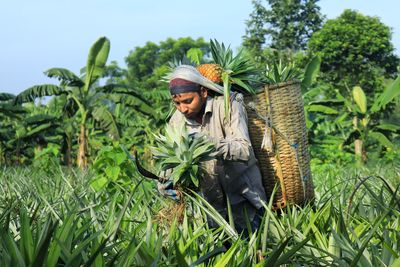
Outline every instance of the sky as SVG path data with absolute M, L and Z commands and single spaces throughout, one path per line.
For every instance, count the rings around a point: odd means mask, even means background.
M 34 85 L 48 83 L 57 84 L 57 80 L 48 78 L 42 73 L 50 68 L 57 67 L 67 68 L 77 74 L 85 64 L 90 47 L 99 37 L 104 36 L 110 39 L 111 47 L 108 62 L 117 61 L 120 67 L 125 67 L 124 59 L 134 48 L 143 46 L 149 41 L 157 43 L 171 37 L 175 39 L 182 37 L 202 38 L 206 41 L 215 39 L 235 49 L 240 46 L 246 27 L 245 23 L 253 9 L 251 0 L 204 0 L 200 1 L 186 0 L 81 0 L 2 0 L 0 7 L 0 92 L 17 94 Z M 365 15 L 379 17 L 384 24 L 392 28 L 392 41 L 396 49 L 396 54 L 400 56 L 400 21 L 397 17 L 400 9 L 400 0 L 321 0 L 317 3 L 321 8 L 321 13 L 329 19 L 336 18 L 346 9 L 356 10 Z

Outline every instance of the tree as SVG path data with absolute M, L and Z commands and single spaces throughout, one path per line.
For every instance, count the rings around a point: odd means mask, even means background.
M 166 87 L 161 83 L 162 77 L 168 72 L 168 63 L 175 60 L 180 60 L 185 57 L 188 50 L 192 48 L 200 48 L 206 55 L 210 52 L 208 44 L 201 38 L 194 40 L 189 37 L 176 39 L 169 38 L 165 41 L 161 41 L 159 45 L 152 42 L 147 42 L 145 46 L 141 47 L 137 47 L 129 53 L 129 55 L 125 58 L 128 70 L 128 81 L 131 86 L 142 88 L 148 90 Z
M 394 48 L 391 42 L 391 32 L 390 28 L 381 23 L 379 18 L 366 16 L 352 10 L 345 10 L 338 18 L 327 21 L 320 31 L 316 32 L 311 38 L 309 42 L 309 48 L 310 52 L 320 55 L 322 62 L 321 67 L 322 77 L 327 83 L 332 83 L 343 92 L 357 85 L 361 86 L 367 95 L 373 95 L 374 90 L 382 90 L 382 75 L 393 78 L 397 72 L 396 68 L 399 63 L 399 58 L 394 55 Z
M 268 4 L 268 8 L 262 5 L 260 0 L 253 0 L 254 11 L 250 14 L 250 18 L 246 23 L 246 34 L 243 38 L 243 45 L 260 56 L 263 45 L 267 45 L 276 50 L 304 50 L 311 35 L 321 27 L 323 21 L 323 17 L 320 13 L 320 8 L 317 4 L 318 0 L 267 0 Z
M 267 30 L 264 26 L 267 9 L 262 5 L 260 0 L 252 0 L 253 7 L 254 9 L 250 15 L 250 19 L 246 21 L 246 34 L 243 38 L 243 46 L 247 48 L 258 58 L 261 56 L 262 52 L 263 46 L 266 42 L 266 38 Z
M 99 85 L 99 80 L 103 75 L 110 48 L 110 41 L 105 37 L 100 37 L 92 46 L 89 53 L 83 77 L 79 77 L 69 70 L 62 68 L 51 68 L 44 73 L 49 77 L 57 78 L 60 82 L 60 86 L 50 84 L 38 85 L 29 88 L 19 94 L 15 99 L 15 103 L 29 102 L 33 102 L 37 97 L 50 96 L 67 95 L 66 105 L 62 109 L 71 113 L 79 120 L 79 135 L 78 137 L 79 149 L 77 157 L 77 163 L 79 167 L 86 168 L 87 164 L 88 148 L 88 129 L 90 120 L 93 119 L 99 122 L 103 129 L 106 129 L 110 137 L 115 139 L 119 138 L 119 134 L 113 114 L 108 109 L 108 105 L 107 98 L 104 91 L 117 86 L 109 84 L 103 87 Z

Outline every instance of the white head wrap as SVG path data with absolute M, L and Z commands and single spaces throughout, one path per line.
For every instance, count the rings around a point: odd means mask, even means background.
M 218 93 L 223 94 L 224 90 L 222 86 L 219 85 L 214 83 L 206 78 L 194 67 L 190 65 L 180 65 L 170 74 L 168 78 L 169 80 L 170 81 L 177 78 L 183 79 L 191 82 L 199 84 Z

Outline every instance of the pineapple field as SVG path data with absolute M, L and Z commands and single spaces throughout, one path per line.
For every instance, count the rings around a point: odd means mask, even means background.
M 357 169 L 347 168 L 339 169 L 334 165 L 326 165 L 322 168 L 313 168 L 316 195 L 316 201 L 313 206 L 297 207 L 287 207 L 280 212 L 274 212 L 270 202 L 258 231 L 250 234 L 247 239 L 242 239 L 233 228 L 231 222 L 225 220 L 206 202 L 199 195 L 187 195 L 181 220 L 176 217 L 167 218 L 161 214 L 167 210 L 177 215 L 176 202 L 160 197 L 152 181 L 144 180 L 136 171 L 133 163 L 119 147 L 109 147 L 98 157 L 92 171 L 73 171 L 55 166 L 51 171 L 44 169 L 16 168 L 2 168 L 1 173 L 1 233 L 0 252 L 1 266 L 279 266 L 285 264 L 294 266 L 399 266 L 400 218 L 399 165 L 386 166 L 390 171 L 379 166 Z M 218 221 L 220 227 L 212 229 L 207 227 L 206 214 Z M 115 178 L 111 172 L 103 171 L 111 166 L 120 167 L 120 171 Z M 106 175 L 108 182 L 100 186 L 99 179 Z

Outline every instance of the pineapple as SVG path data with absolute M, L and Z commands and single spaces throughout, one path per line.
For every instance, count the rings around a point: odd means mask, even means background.
M 222 73 L 223 71 L 220 65 L 211 63 L 207 64 L 202 64 L 198 66 L 197 65 L 197 70 L 206 78 L 215 83 L 220 84 L 222 83 Z
M 251 83 L 259 82 L 259 73 L 255 66 L 251 61 L 250 57 L 241 50 L 234 56 L 231 48 L 219 43 L 215 40 L 211 40 L 210 42 L 213 61 L 214 64 L 219 66 L 218 71 L 220 74 L 224 89 L 224 95 L 225 117 L 229 119 L 230 103 L 231 85 L 235 90 L 253 94 L 256 92 L 252 87 Z

